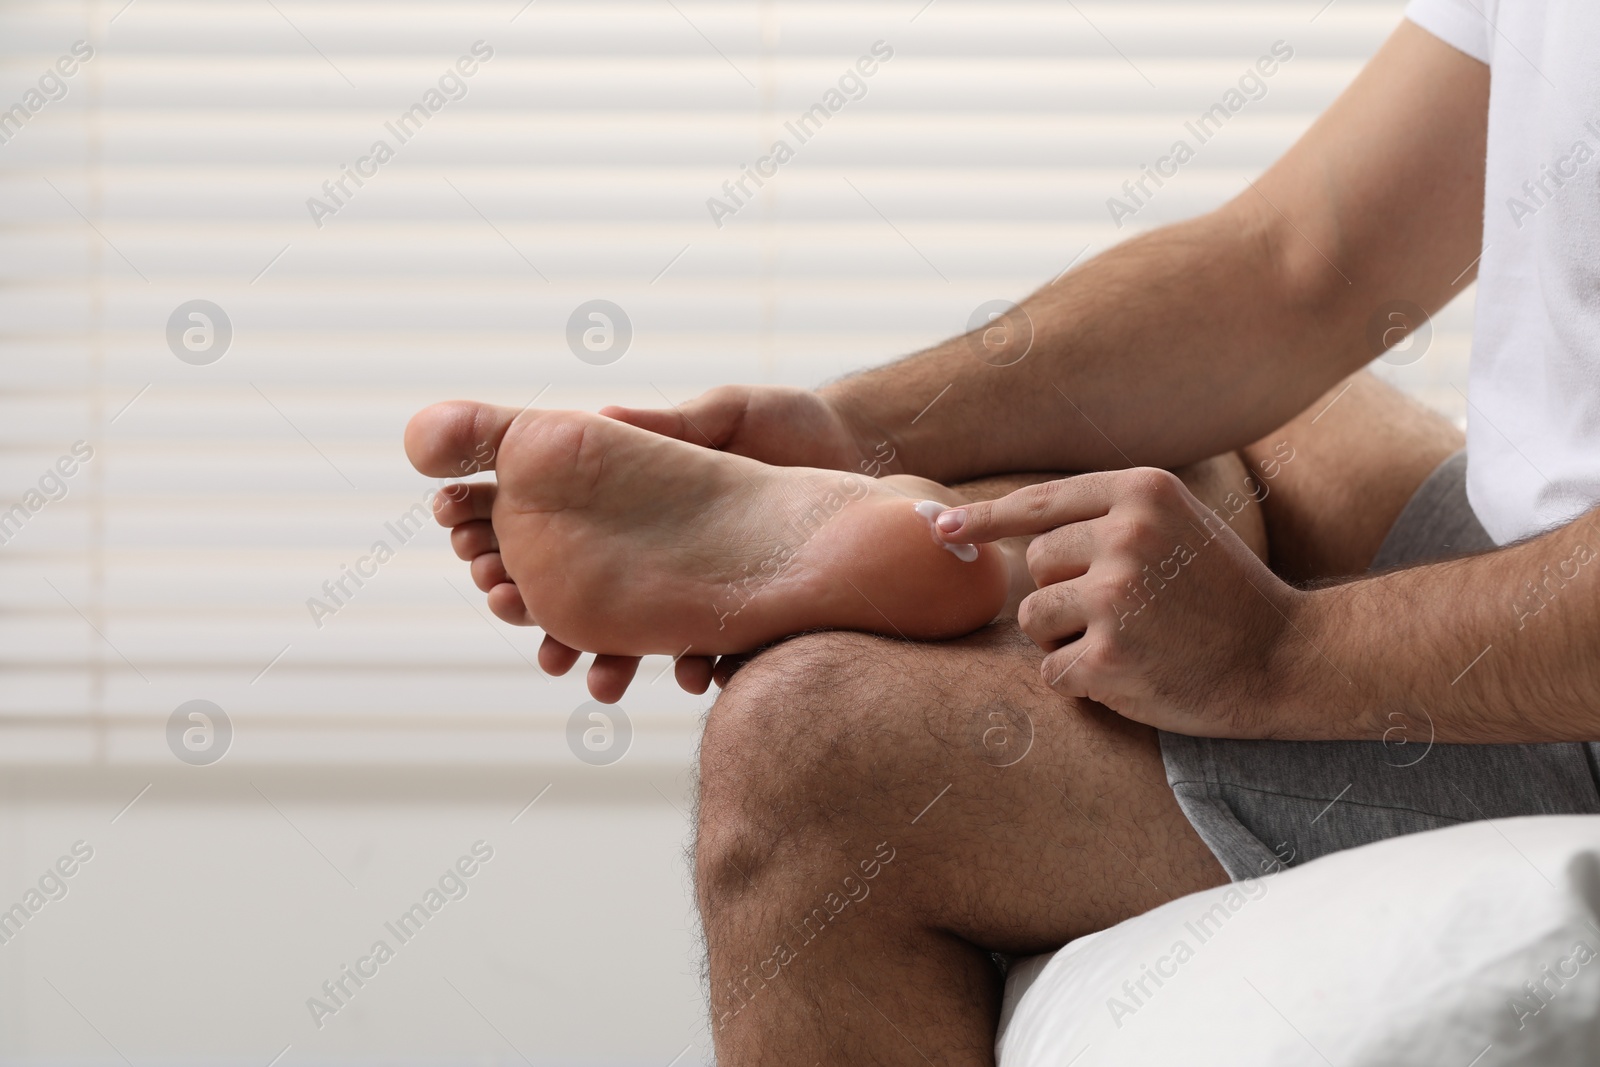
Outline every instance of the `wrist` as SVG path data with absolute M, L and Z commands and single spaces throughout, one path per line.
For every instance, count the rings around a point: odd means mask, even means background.
M 868 405 L 848 385 L 851 379 L 815 390 L 817 394 L 828 407 L 859 458 L 856 471 L 875 478 L 891 474 L 917 473 L 908 460 L 904 436 L 890 431 L 870 410 Z
M 1263 687 L 1268 705 L 1261 716 L 1269 736 L 1286 740 L 1374 740 L 1383 734 L 1368 721 L 1375 713 L 1362 698 L 1362 689 L 1356 685 L 1351 656 L 1345 646 L 1351 634 L 1346 601 L 1351 584 L 1311 590 L 1290 589 L 1290 595 L 1276 602 L 1284 619 L 1267 657 L 1268 684 Z

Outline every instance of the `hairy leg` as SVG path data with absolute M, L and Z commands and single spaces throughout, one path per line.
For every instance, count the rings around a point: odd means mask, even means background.
M 799 637 L 753 658 L 729 683 L 710 714 L 701 750 L 696 887 L 708 945 L 712 1021 L 718 1064 L 991 1064 L 1002 983 L 988 950 L 1029 954 L 1050 949 L 1184 894 L 1224 882 L 1225 874 L 1188 824 L 1167 787 L 1155 732 L 1090 703 L 1062 699 L 1039 680 L 1040 652 L 1009 623 L 949 642 L 928 646 L 840 632 Z
M 1404 505 L 1436 466 L 1465 443 L 1462 433 L 1444 418 L 1363 371 L 1345 380 L 1284 427 L 1242 450 L 1243 457 L 1269 491 L 1261 506 L 1273 570 L 1287 580 L 1300 582 L 1356 575 L 1365 571 Z
M 796 1063 L 990 1063 L 1001 985 L 986 951 L 1039 952 L 1225 878 L 1182 814 L 1165 782 L 1155 731 L 1052 693 L 1038 679 L 1039 652 L 1006 623 L 943 645 L 916 645 L 842 634 L 799 638 L 757 657 L 731 681 L 709 719 L 703 750 L 697 888 L 708 944 L 714 1031 L 721 1064 L 756 1062 L 780 1049 Z M 1353 574 L 1365 568 L 1411 493 L 1461 441 L 1450 424 L 1364 373 L 1355 376 L 1280 430 L 1243 450 L 1179 472 L 1195 496 L 1228 514 L 1235 531 L 1288 578 L 1303 580 Z M 964 499 L 991 498 L 1051 476 L 1016 474 L 955 488 Z
M 1040 652 L 1007 622 L 951 642 L 929 646 L 836 634 L 797 638 L 747 661 L 716 702 L 702 744 L 697 886 L 708 946 L 713 1029 L 721 1065 L 757 1062 L 778 1047 L 795 1063 L 919 1063 L 927 1053 L 951 1063 L 990 1064 L 1002 982 L 988 951 L 1043 951 L 1187 893 L 1226 881 L 1224 873 L 1184 818 L 1166 784 L 1156 733 L 1090 703 L 1064 700 L 1039 679 Z M 1229 494 L 1249 496 L 1250 474 L 1239 456 L 1230 453 L 1176 472 L 1204 503 L 1223 510 Z M 949 503 L 992 498 L 1059 475 L 1033 473 L 990 478 L 950 488 L 908 480 L 899 488 Z M 1267 552 L 1259 507 L 1231 511 L 1232 526 L 1260 554 Z M 1021 537 L 1001 547 L 1018 562 L 1027 549 Z

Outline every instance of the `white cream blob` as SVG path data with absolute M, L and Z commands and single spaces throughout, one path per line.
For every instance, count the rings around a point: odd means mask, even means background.
M 978 546 L 971 544 L 946 544 L 940 537 L 934 522 L 938 515 L 949 509 L 949 507 L 934 501 L 926 500 L 915 503 L 915 509 L 918 514 L 927 520 L 935 541 L 963 562 L 972 562 L 978 559 L 979 553 Z

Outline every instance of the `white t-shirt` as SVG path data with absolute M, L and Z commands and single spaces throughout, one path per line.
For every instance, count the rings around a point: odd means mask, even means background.
M 1497 543 L 1504 544 L 1562 525 L 1600 503 L 1600 0 L 1411 0 L 1407 18 L 1459 50 L 1488 64 L 1491 71 L 1483 250 L 1479 266 L 1476 315 L 1468 394 L 1468 497 L 1479 520 Z

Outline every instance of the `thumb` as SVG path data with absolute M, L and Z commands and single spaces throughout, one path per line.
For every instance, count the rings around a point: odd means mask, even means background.
M 734 400 L 725 389 L 718 389 L 667 409 L 635 408 L 613 405 L 601 408 L 601 415 L 668 437 L 711 448 L 723 448 L 732 437 L 742 418 L 744 405 Z
M 685 441 L 685 432 L 693 432 L 688 422 L 679 411 L 670 409 L 633 408 L 614 405 L 608 405 L 600 409 L 600 415 L 664 436 Z

